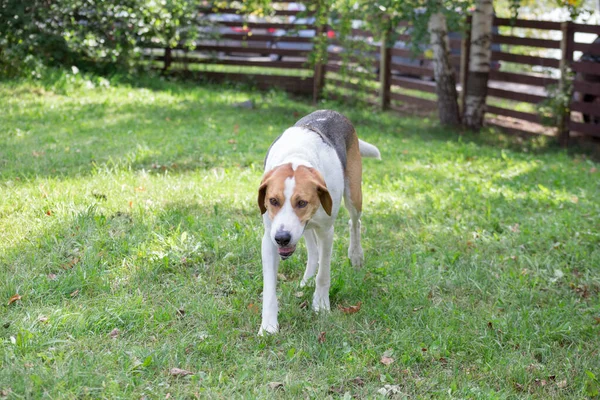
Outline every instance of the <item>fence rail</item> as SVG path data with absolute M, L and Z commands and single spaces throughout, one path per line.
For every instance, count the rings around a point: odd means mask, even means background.
M 312 94 L 316 100 L 324 89 L 331 97 L 346 99 L 362 96 L 367 102 L 395 110 L 435 110 L 437 98 L 430 52 L 423 49 L 417 54 L 407 46 L 412 39 L 405 29 L 408 23 L 401 23 L 395 33 L 395 46 L 381 49 L 382 40 L 366 29 L 354 27 L 351 31 L 351 37 L 345 41 L 338 37 L 332 26 L 318 26 L 306 12 L 288 9 L 292 1 L 279 1 L 275 13 L 267 19 L 247 18 L 236 8 L 205 8 L 200 10 L 204 17 L 217 23 L 211 28 L 215 38 L 198 41 L 193 51 L 180 46 L 163 49 L 151 44 L 144 45 L 147 62 L 170 73 L 219 81 L 229 80 L 254 83 L 259 88 L 279 87 L 295 93 Z M 570 68 L 576 75 L 571 81 L 574 93 L 564 124 L 555 134 L 600 137 L 600 62 L 581 60 L 581 53 L 600 59 L 600 39 L 591 44 L 575 41 L 576 34 L 600 35 L 600 26 L 570 23 L 494 18 L 494 33 L 492 39 L 492 66 L 489 76 L 487 112 L 490 124 L 531 132 L 548 132 L 537 110 L 540 104 L 552 101 L 552 88 L 567 83 L 566 68 Z M 466 35 L 455 33 L 449 39 L 452 64 L 459 79 L 458 92 L 464 102 L 463 90 L 468 73 L 469 31 Z M 329 34 L 328 62 L 309 63 L 315 36 Z M 362 43 L 360 50 L 353 49 L 352 44 Z

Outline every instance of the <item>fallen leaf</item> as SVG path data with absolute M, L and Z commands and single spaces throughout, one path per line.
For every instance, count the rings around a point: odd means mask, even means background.
M 413 312 L 415 312 L 420 310 L 424 308 L 424 306 L 421 306 L 413 308 Z
M 517 391 L 521 391 L 521 393 L 524 389 L 523 385 L 516 382 L 514 384 L 515 388 Z
M 11 390 L 9 389 L 4 389 L 0 390 L 0 397 L 8 397 L 9 393 L 10 395 Z
M 229 139 L 227 142 L 230 144 L 236 144 L 237 142 L 237 140 L 233 139 Z
M 52 211 L 50 210 L 48 210 L 44 213 L 48 216 L 52 216 Z
M 356 378 L 352 379 L 352 383 L 356 385 L 361 387 L 365 385 L 365 384 L 364 380 L 360 377 L 354 377 Z
M 172 368 L 170 371 L 170 375 L 173 376 L 178 377 L 182 377 L 190 375 L 194 375 L 194 373 L 183 369 L 177 368 Z
M 541 380 L 537 378 L 534 380 L 534 384 L 538 386 L 546 386 L 547 382 L 546 380 L 542 379 Z
M 57 275 L 52 273 L 47 275 L 48 279 L 53 280 L 55 280 L 57 277 Z
M 361 308 L 361 303 L 360 301 L 357 305 L 346 307 L 344 307 L 340 305 L 339 308 L 343 313 L 348 314 L 353 314 L 358 312 Z
M 236 135 L 239 131 L 239 125 L 237 124 L 235 124 L 233 128 L 233 131 Z
M 250 303 L 247 307 L 248 311 L 249 311 L 254 314 L 258 314 L 259 312 L 259 307 L 255 304 L 254 303 Z
M 281 273 L 278 273 L 277 276 L 279 280 L 283 281 L 287 281 L 287 279 L 285 275 Z
M 487 327 L 490 329 L 493 329 L 493 325 L 491 321 L 487 323 Z
M 135 191 L 142 192 L 146 190 L 144 187 L 140 186 L 136 188 L 135 187 Z
M 300 291 L 295 293 L 295 297 L 300 298 L 304 296 L 304 292 Z
M 178 309 L 176 312 L 177 316 L 181 318 L 185 316 L 185 312 L 186 313 L 184 309 Z
M 33 364 L 31 363 L 25 363 L 24 366 L 26 368 L 32 368 L 33 366 Z
M 169 399 L 171 396 L 170 392 L 169 394 L 168 392 L 165 398 L 165 399 Z
M 331 386 L 328 391 L 331 394 L 338 394 L 342 395 L 344 392 L 344 387 L 343 385 L 337 386 L 333 385 L 335 386 Z
M 387 397 L 391 397 L 395 395 L 400 394 L 402 393 L 399 385 L 391 385 L 387 384 L 385 385 L 376 392 Z
M 302 309 L 306 309 L 308 306 L 308 302 L 309 301 L 305 300 L 300 304 L 300 308 Z
M 422 348 L 421 350 L 422 352 L 426 352 L 429 350 L 426 348 Z
M 440 357 L 438 361 L 443 364 L 445 364 L 443 365 L 447 364 L 448 361 L 447 360 L 445 357 Z
M 578 196 L 572 196 L 571 198 L 571 202 L 576 203 L 574 204 L 578 203 L 579 199 L 578 200 Z
M 112 330 L 109 335 L 112 339 L 116 339 L 119 336 L 120 332 L 118 328 L 116 328 Z
M 78 295 L 80 290 L 78 289 L 76 290 L 70 294 L 70 297 L 74 297 Z
M 595 324 L 600 324 L 600 316 L 598 316 L 594 317 L 595 321 Z
M 62 269 L 67 270 L 72 269 L 75 265 L 79 263 L 80 259 L 79 257 L 72 257 L 67 263 L 61 266 Z
M 48 317 L 44 316 L 40 316 L 38 319 L 39 322 L 46 322 L 50 319 Z
M 381 357 L 380 362 L 385 365 L 388 366 L 394 362 L 395 360 L 392 358 L 384 355 L 384 356 Z
M 274 390 L 283 389 L 284 385 L 282 382 L 269 382 L 268 385 L 271 390 Z
M 326 340 L 326 333 L 327 332 L 323 331 L 319 333 L 318 338 L 318 342 L 320 343 L 324 343 Z
M 17 301 L 21 300 L 22 297 L 18 294 L 16 294 L 9 298 L 8 305 L 9 305 Z
M 520 224 L 516 223 L 510 227 L 510 230 L 515 233 L 519 233 L 520 232 L 519 225 Z
M 562 388 L 561 389 L 566 387 L 567 385 L 567 381 L 566 379 L 561 381 L 560 381 L 556 384 L 558 388 Z
M 590 168 L 589 172 L 592 173 L 593 173 L 597 172 L 597 168 L 595 167 L 591 167 L 593 168 Z

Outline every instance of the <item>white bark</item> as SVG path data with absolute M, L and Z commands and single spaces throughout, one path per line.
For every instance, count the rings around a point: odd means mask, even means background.
M 473 12 L 469 69 L 465 107 L 464 122 L 467 127 L 477 130 L 481 128 L 483 122 L 487 92 L 487 85 L 490 68 L 491 54 L 492 25 L 493 21 L 493 0 L 477 0 L 475 13 Z
M 436 80 L 436 91 L 438 98 L 438 111 L 441 123 L 445 125 L 458 125 L 460 121 L 459 116 L 455 75 L 449 59 L 449 45 L 447 24 L 445 15 L 440 12 L 431 15 L 428 27 L 433 54 L 434 75 Z

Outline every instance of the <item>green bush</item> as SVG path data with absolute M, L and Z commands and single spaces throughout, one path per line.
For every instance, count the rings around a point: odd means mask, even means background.
M 106 2 L 87 0 L 64 0 L 57 2 L 46 0 L 4 0 L 0 5 L 0 77 L 7 77 L 27 75 L 38 75 L 44 66 L 68 66 L 75 65 L 83 69 L 91 69 L 102 73 L 133 69 L 140 54 L 140 42 L 151 42 L 159 46 L 194 41 L 199 29 L 188 29 L 197 26 L 198 2 L 191 0 L 165 0 L 158 2 L 147 0 L 124 0 L 117 2 Z

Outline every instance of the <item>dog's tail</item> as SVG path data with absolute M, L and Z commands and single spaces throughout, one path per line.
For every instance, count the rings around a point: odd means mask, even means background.
M 379 149 L 375 146 L 364 141 L 359 139 L 359 148 L 360 154 L 362 157 L 371 158 L 375 158 L 381 160 L 381 155 Z

